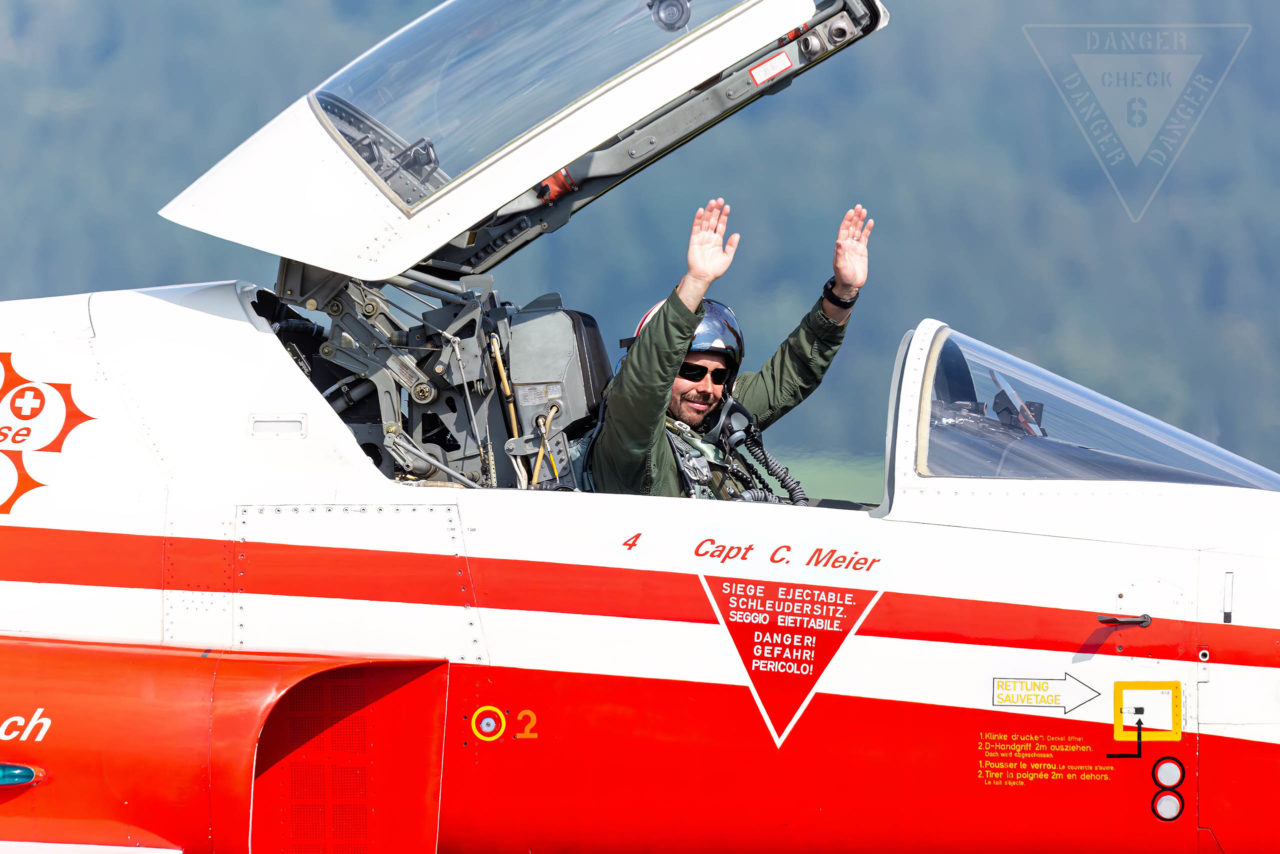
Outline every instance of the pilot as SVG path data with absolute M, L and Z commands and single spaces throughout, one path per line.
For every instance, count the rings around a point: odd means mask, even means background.
M 745 346 L 736 317 L 728 306 L 705 297 L 710 285 L 729 269 L 740 240 L 737 233 L 724 240 L 731 206 L 716 198 L 695 213 L 687 254 L 687 271 L 669 297 L 650 310 L 642 320 L 619 371 L 606 391 L 600 426 L 589 453 L 592 488 L 602 492 L 703 498 L 768 500 L 764 480 L 727 437 L 750 419 L 753 431 L 767 428 L 815 391 L 843 341 L 846 323 L 868 273 L 868 240 L 874 224 L 861 204 L 844 214 L 834 248 L 833 273 L 816 304 L 758 372 L 740 372 Z M 735 422 L 728 417 L 734 411 L 742 413 Z

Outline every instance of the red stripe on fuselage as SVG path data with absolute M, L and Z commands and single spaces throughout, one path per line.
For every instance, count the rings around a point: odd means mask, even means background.
M 717 621 L 696 574 L 499 559 L 295 545 L 11 527 L 0 527 L 0 580 L 147 589 L 189 590 L 448 605 L 478 605 L 482 607 L 706 623 Z
M 435 555 L 303 546 L 269 543 L 242 543 L 236 559 L 244 566 L 238 590 L 245 593 L 323 598 L 358 599 L 458 606 L 475 604 L 466 570 L 466 559 L 458 555 Z
M 469 561 L 478 592 L 478 606 L 485 607 L 704 623 L 716 623 L 716 617 L 697 575 L 659 571 L 646 571 L 606 567 L 471 557 Z
M 155 589 L 162 586 L 163 541 L 162 537 L 43 529 L 0 526 L 0 580 L 8 581 Z
M 1265 628 L 1154 618 L 1148 627 L 1104 625 L 1098 621 L 1099 613 L 1004 603 L 886 592 L 857 632 L 861 635 L 945 643 L 963 643 L 1015 648 L 1068 651 L 1082 655 L 1115 655 L 1173 660 L 1196 660 L 1200 647 L 1209 647 L 1211 662 L 1264 667 L 1280 667 L 1276 651 L 1280 646 L 1280 631 Z
M 0 580 L 149 589 L 236 591 L 257 594 L 433 604 L 702 623 L 717 622 L 697 574 L 453 555 L 414 554 L 383 551 L 10 527 L 0 527 Z M 888 638 L 1191 661 L 1207 645 L 1214 663 L 1279 667 L 1280 630 L 1157 618 L 1147 628 L 1104 626 L 1093 612 L 902 593 L 886 592 L 857 634 Z
M 1106 626 L 1098 622 L 1096 613 L 1054 608 L 1022 606 L 1004 603 L 886 592 L 858 632 L 862 635 L 951 643 L 963 643 L 1018 648 L 1068 651 L 1084 654 L 1123 654 L 1178 660 L 1193 657 L 1196 624 L 1183 621 L 1156 619 L 1147 628 Z

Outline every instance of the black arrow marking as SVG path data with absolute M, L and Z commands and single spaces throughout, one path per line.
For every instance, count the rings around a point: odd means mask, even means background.
M 1142 731 L 1143 723 L 1140 717 L 1136 722 L 1137 738 L 1136 752 L 1131 754 L 1121 753 L 1110 753 L 1106 754 L 1107 758 L 1141 758 L 1142 754 Z

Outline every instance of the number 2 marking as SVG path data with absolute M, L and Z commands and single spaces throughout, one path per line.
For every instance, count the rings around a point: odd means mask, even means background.
M 633 549 L 638 543 L 641 533 L 636 533 L 636 534 L 624 541 L 623 545 L 629 550 Z
M 524 720 L 527 716 L 528 722 L 523 731 L 519 733 L 514 734 L 514 738 L 518 739 L 527 738 L 538 738 L 538 734 L 532 731 L 537 722 L 537 717 L 531 710 L 525 709 L 517 714 L 517 720 Z

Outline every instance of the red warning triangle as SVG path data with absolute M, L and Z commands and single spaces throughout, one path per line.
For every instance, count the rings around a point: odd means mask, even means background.
M 746 669 L 752 685 L 777 741 L 781 742 L 824 670 L 875 596 L 876 591 L 706 576 L 706 581 L 722 623 L 726 626 Z

